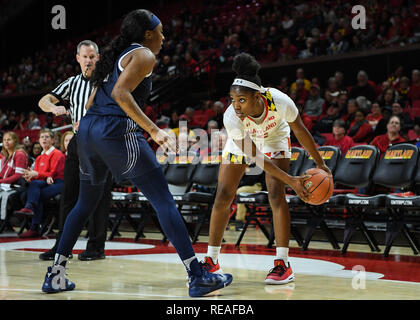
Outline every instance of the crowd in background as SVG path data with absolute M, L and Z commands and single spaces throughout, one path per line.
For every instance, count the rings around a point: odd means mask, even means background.
M 269 63 L 327 55 L 339 55 L 371 49 L 405 46 L 420 42 L 419 8 L 414 1 L 391 0 L 386 2 L 378 1 L 359 1 L 366 9 L 368 28 L 355 30 L 351 25 L 351 3 L 336 1 L 311 1 L 250 0 L 236 1 L 216 0 L 218 1 L 199 1 L 188 6 L 178 6 L 176 14 L 165 12 L 165 6 L 156 8 L 156 13 L 164 18 L 165 44 L 159 56 L 154 75 L 156 81 L 165 80 L 176 75 L 197 75 L 215 72 L 217 68 L 229 67 L 234 56 L 238 53 L 244 51 L 253 55 L 262 63 Z M 44 50 L 37 51 L 32 56 L 22 57 L 20 62 L 0 71 L 0 95 L 22 94 L 39 91 L 48 91 L 69 77 L 80 72 L 73 53 L 80 38 L 61 43 L 51 44 Z M 97 31 L 85 36 L 97 42 L 100 49 L 109 43 L 115 32 L 105 28 L 102 32 Z

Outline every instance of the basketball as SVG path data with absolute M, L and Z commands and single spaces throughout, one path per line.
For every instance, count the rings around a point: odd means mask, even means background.
M 305 171 L 305 175 L 311 175 L 312 177 L 304 181 L 304 185 L 306 188 L 313 196 L 307 203 L 314 205 L 319 205 L 327 201 L 331 196 L 333 192 L 334 188 L 334 184 L 333 180 L 324 170 L 317 168 L 312 168 Z

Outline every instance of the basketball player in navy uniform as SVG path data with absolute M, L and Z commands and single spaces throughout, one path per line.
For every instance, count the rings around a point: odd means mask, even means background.
M 150 134 L 151 138 L 165 149 L 175 151 L 176 143 L 166 132 L 158 128 L 141 110 L 151 90 L 151 75 L 155 62 L 155 55 L 159 53 L 164 39 L 162 25 L 159 19 L 149 11 L 140 9 L 127 14 L 121 26 L 120 34 L 103 53 L 90 80 L 95 88 L 87 103 L 87 112 L 80 122 L 78 134 L 78 141 L 80 160 L 80 192 L 76 205 L 67 217 L 53 266 L 49 267 L 42 288 L 42 292 L 53 293 L 75 289 L 75 284 L 66 278 L 65 266 L 69 255 L 85 223 L 100 201 L 107 175 L 110 171 L 117 182 L 128 180 L 139 188 L 151 203 L 157 213 L 158 218 L 164 232 L 177 251 L 187 271 L 189 278 L 189 296 L 198 297 L 222 288 L 230 284 L 233 277 L 229 274 L 211 274 L 200 265 L 195 255 L 187 230 L 180 214 L 177 209 L 160 165 L 155 154 L 143 136 L 143 130 Z

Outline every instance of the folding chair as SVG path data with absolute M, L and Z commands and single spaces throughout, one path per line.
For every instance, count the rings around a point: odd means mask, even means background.
M 303 241 L 302 250 L 307 250 L 310 242 L 317 228 L 320 228 L 324 233 L 334 249 L 340 249 L 337 239 L 328 227 L 326 223 L 327 213 L 325 209 L 325 204 L 315 206 L 308 204 L 303 201 L 296 195 L 289 197 L 289 202 L 294 218 L 306 219 L 306 229 L 305 236 Z M 341 151 L 338 147 L 332 146 L 323 146 L 318 148 L 320 154 L 333 175 L 334 175 L 338 162 L 341 157 Z M 306 170 L 317 167 L 313 158 L 308 153 L 304 159 L 304 160 L 299 173 L 304 174 Z
M 192 185 L 191 178 L 197 166 L 195 158 L 193 162 L 189 161 L 180 157 L 176 157 L 173 162 L 169 160 L 166 164 L 161 163 L 163 168 L 165 169 L 165 177 L 168 183 L 170 191 L 175 201 L 182 201 L 182 195 L 189 191 Z M 167 239 L 161 228 L 160 224 L 155 213 L 154 209 L 150 203 L 141 192 L 134 193 L 130 196 L 132 201 L 134 201 L 142 205 L 142 217 L 138 225 L 135 237 L 135 241 L 142 237 L 144 228 L 147 222 L 150 220 L 156 225 L 163 235 L 162 241 L 166 241 Z M 192 239 L 194 236 L 194 232 L 183 218 L 184 222 Z
M 211 155 L 202 159 L 195 170 L 191 178 L 192 185 L 189 192 L 184 193 L 181 200 L 175 200 L 179 206 L 179 209 L 182 216 L 193 216 L 197 217 L 196 225 L 194 231 L 192 239 L 192 243 L 196 243 L 200 232 L 205 221 L 209 219 L 214 202 L 217 187 L 219 167 L 223 157 L 218 153 L 217 155 Z M 197 191 L 201 189 L 206 189 L 202 191 Z M 185 207 L 189 205 L 189 209 Z
M 414 254 L 418 254 L 420 250 L 419 244 L 414 234 L 409 230 L 408 223 L 420 223 L 420 194 L 415 195 L 393 194 L 388 194 L 385 201 L 385 205 L 390 214 L 390 218 L 387 222 L 386 238 L 385 245 L 384 256 L 387 257 L 392 246 L 397 236 L 402 233 L 405 237 Z M 397 152 L 397 149 L 385 155 L 390 162 L 400 160 L 398 159 L 403 158 L 410 161 L 416 159 L 415 149 L 407 148 L 409 145 L 398 145 L 404 152 Z M 416 191 L 416 187 L 420 185 L 420 154 L 417 154 L 418 160 L 417 165 L 414 171 L 414 178 L 411 186 L 412 190 Z M 378 180 L 378 183 L 389 183 L 386 181 Z M 409 170 L 404 172 L 409 177 L 410 174 Z
M 374 146 L 368 145 L 360 145 L 350 148 L 340 161 L 334 176 L 335 183 L 346 187 L 361 188 L 365 188 L 369 189 L 371 185 L 371 180 L 378 162 L 380 154 L 378 149 Z M 330 214 L 334 211 L 341 211 L 343 214 L 336 214 L 340 217 L 344 217 L 345 223 L 343 246 L 341 253 L 345 254 L 353 236 L 357 230 L 361 231 L 372 251 L 379 251 L 376 241 L 372 234 L 367 228 L 363 221 L 365 217 L 367 208 L 361 207 L 357 205 L 353 205 L 353 200 L 349 200 L 355 195 L 351 193 L 345 193 L 333 195 L 325 205 L 326 208 L 330 210 Z
M 272 213 L 268 197 L 268 191 L 260 191 L 260 192 L 248 194 L 249 193 L 241 193 L 236 197 L 236 202 L 245 204 L 249 213 L 246 217 L 246 221 L 237 241 L 235 246 L 239 246 L 247 229 L 251 222 L 255 222 L 268 240 L 267 247 L 271 248 L 274 242 L 274 228 L 272 218 Z M 292 147 L 291 151 L 292 153 L 289 170 L 289 175 L 298 175 L 299 172 L 304 160 L 305 152 L 303 148 Z M 302 237 L 296 228 L 292 224 L 291 229 L 291 233 L 300 246 L 302 244 Z M 271 230 L 269 233 L 264 225 L 259 221 L 265 219 L 269 220 L 271 224 Z M 289 202 L 289 199 L 287 195 L 285 200 Z

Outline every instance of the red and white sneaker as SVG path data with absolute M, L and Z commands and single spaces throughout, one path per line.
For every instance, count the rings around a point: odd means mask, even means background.
M 275 259 L 274 262 L 274 268 L 270 270 L 270 271 L 266 277 L 265 282 L 267 284 L 285 284 L 294 281 L 294 274 L 291 268 L 290 263 L 286 264 L 282 259 Z
M 206 257 L 208 256 L 204 257 L 204 261 L 201 261 L 200 263 L 205 270 L 211 273 L 222 274 L 224 273 L 220 267 L 220 265 L 218 261 L 215 265 L 211 257 Z

